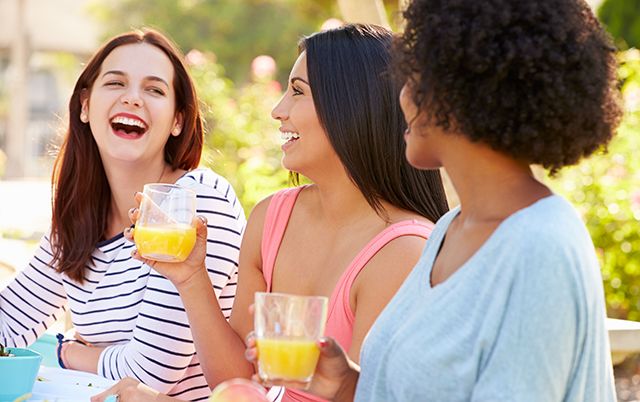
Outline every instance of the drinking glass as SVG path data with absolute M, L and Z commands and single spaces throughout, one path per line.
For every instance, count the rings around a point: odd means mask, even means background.
M 191 252 L 196 240 L 196 230 L 194 222 L 196 207 L 196 193 L 192 190 L 176 185 L 170 184 L 152 183 L 144 185 L 143 196 L 140 206 L 140 213 L 135 226 L 134 237 L 138 252 L 145 258 L 158 261 L 173 262 L 180 262 L 185 260 Z
M 320 296 L 304 296 L 276 293 L 255 292 L 255 304 L 254 327 L 258 352 L 258 369 L 260 378 L 264 383 L 275 384 L 292 381 L 308 385 L 312 378 L 320 353 L 316 341 L 324 334 L 327 312 L 328 298 Z

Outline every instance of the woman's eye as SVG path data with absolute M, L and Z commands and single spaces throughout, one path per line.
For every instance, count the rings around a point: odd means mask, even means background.
M 112 86 L 116 87 L 120 86 L 124 86 L 124 83 L 120 81 L 109 81 L 104 84 L 106 86 Z
M 152 87 L 148 89 L 148 91 L 158 95 L 160 95 L 164 96 L 165 94 L 165 93 L 162 89 L 154 87 Z
M 295 87 L 292 87 L 292 91 L 294 96 L 298 95 L 302 95 L 304 93 L 301 90 Z

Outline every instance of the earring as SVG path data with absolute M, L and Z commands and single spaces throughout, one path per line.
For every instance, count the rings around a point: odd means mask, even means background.
M 89 119 L 88 118 L 87 114 L 83 111 L 82 113 L 81 111 L 80 118 L 81 122 L 86 123 L 87 123 Z
M 172 131 L 172 135 L 177 136 L 181 133 L 181 128 L 180 126 L 176 126 Z

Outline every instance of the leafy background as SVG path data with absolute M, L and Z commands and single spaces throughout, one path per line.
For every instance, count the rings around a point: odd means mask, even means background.
M 207 127 L 207 140 L 203 163 L 229 179 L 234 186 L 247 214 L 261 198 L 288 185 L 288 174 L 280 165 L 281 152 L 277 122 L 270 117 L 271 108 L 277 101 L 297 53 L 296 39 L 318 30 L 327 18 L 339 16 L 335 0 L 298 1 L 298 0 L 114 0 L 110 2 L 94 2 L 91 13 L 106 27 L 105 38 L 133 27 L 153 26 L 167 33 L 185 52 L 198 88 Z M 620 85 L 624 98 L 626 113 L 617 135 L 607 149 L 574 167 L 563 169 L 557 177 L 544 179 L 559 193 L 566 197 L 580 212 L 592 236 L 601 264 L 609 316 L 640 321 L 640 158 L 637 154 L 640 150 L 640 53 L 635 47 L 640 46 L 640 0 L 604 0 L 597 13 L 614 37 L 620 49 Z M 276 69 L 271 75 L 257 76 L 250 66 L 257 55 L 268 55 L 277 61 Z M 384 0 L 391 21 L 397 21 L 398 0 Z M 0 79 L 0 117 L 7 112 L 6 89 Z M 4 238 L 21 237 L 5 231 L 0 233 Z M 0 151 L 0 176 L 3 168 L 3 156 Z

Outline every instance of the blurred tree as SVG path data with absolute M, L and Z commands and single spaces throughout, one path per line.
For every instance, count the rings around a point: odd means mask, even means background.
M 226 75 L 236 82 L 242 82 L 248 79 L 250 62 L 256 55 L 265 54 L 272 56 L 279 63 L 278 79 L 284 83 L 297 54 L 296 41 L 303 35 L 309 34 L 319 29 L 323 21 L 339 14 L 332 0 L 309 1 L 285 0 L 180 0 L 119 0 L 107 3 L 97 1 L 92 7 L 94 15 L 105 24 L 107 36 L 111 36 L 134 27 L 147 26 L 154 27 L 166 33 L 186 52 L 192 49 L 214 53 L 218 61 L 225 69 Z
M 166 33 L 186 52 L 192 49 L 214 53 L 218 63 L 224 67 L 227 76 L 236 82 L 245 82 L 249 77 L 249 64 L 254 57 L 263 54 L 272 56 L 278 63 L 277 79 L 282 83 L 286 82 L 289 71 L 297 55 L 296 43 L 299 38 L 319 30 L 323 22 L 332 17 L 344 20 L 384 23 L 387 19 L 387 14 L 392 17 L 391 26 L 398 26 L 398 5 L 401 0 L 253 0 L 115 0 L 110 2 L 96 2 L 92 4 L 92 12 L 105 27 L 106 36 L 111 36 L 135 27 L 148 26 L 157 28 Z M 350 15 L 340 15 L 345 9 Z
M 593 156 L 576 167 L 563 170 L 557 178 L 550 180 L 553 187 L 573 203 L 581 214 L 589 230 L 600 259 L 609 316 L 640 321 L 640 186 L 640 161 L 636 154 L 640 148 L 640 51 L 633 49 L 619 54 L 621 66 L 619 70 L 626 111 L 623 121 L 616 136 L 608 147 L 608 152 Z
M 640 0 L 605 0 L 598 9 L 598 18 L 606 25 L 608 30 L 615 39 L 619 48 L 624 49 L 632 47 L 640 47 Z
M 270 111 L 281 94 L 280 84 L 268 76 L 261 76 L 241 87 L 235 85 L 223 75 L 221 66 L 215 63 L 212 56 L 192 50 L 187 56 L 202 104 L 203 113 L 207 130 L 206 144 L 202 163 L 228 179 L 235 188 L 237 195 L 247 214 L 260 199 L 286 186 L 288 182 L 288 173 L 280 164 L 281 155 L 278 122 L 270 117 Z

